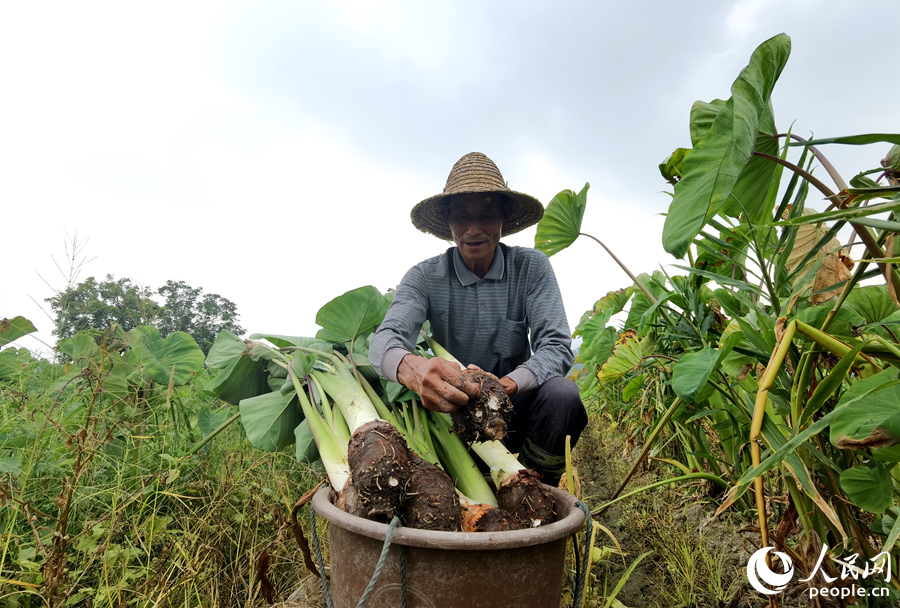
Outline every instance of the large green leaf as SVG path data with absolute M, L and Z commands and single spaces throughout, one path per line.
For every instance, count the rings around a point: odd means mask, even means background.
M 325 304 L 318 312 L 316 316 L 316 322 L 323 328 L 317 332 L 316 337 L 321 340 L 339 344 L 350 341 L 362 334 L 371 333 L 383 320 L 390 302 L 374 286 L 365 286 L 347 292 Z
M 541 221 L 538 225 L 535 237 L 535 248 L 550 256 L 564 249 L 573 243 L 579 235 L 586 204 L 586 195 L 590 186 L 587 182 L 583 189 L 577 194 L 570 190 L 563 190 L 554 197 L 548 205 Z
M 859 507 L 873 513 L 884 513 L 887 508 L 891 506 L 893 495 L 893 484 L 890 475 L 885 466 L 876 460 L 874 467 L 858 466 L 847 469 L 840 475 L 840 485 L 849 498 Z
M 615 344 L 612 355 L 603 365 L 597 375 L 599 382 L 606 382 L 617 379 L 634 370 L 639 366 L 643 358 L 653 352 L 655 345 L 649 336 L 643 339 L 638 339 L 636 332 L 627 329 L 619 338 Z
M 219 333 L 206 358 L 205 363 L 206 367 L 213 369 L 225 369 L 236 359 L 247 351 L 247 347 L 243 339 L 242 339 L 230 331 L 224 330 Z
M 586 363 L 594 363 L 598 365 L 605 363 L 612 353 L 614 345 L 618 337 L 616 330 L 610 327 L 606 327 L 598 332 L 589 331 L 584 334 L 584 341 L 579 352 L 578 357 L 579 362 Z
M 315 442 L 313 434 L 309 426 L 308 420 L 304 419 L 294 430 L 295 440 L 295 456 L 298 461 L 302 463 L 311 464 L 320 458 L 317 446 Z
M 683 177 L 675 187 L 674 196 L 664 225 L 663 244 L 666 250 L 678 258 L 684 257 L 691 243 L 706 222 L 728 203 L 741 174 L 749 162 L 766 112 L 770 112 L 770 98 L 772 90 L 788 58 L 790 51 L 790 38 L 782 33 L 766 41 L 755 50 L 748 64 L 731 87 L 732 96 L 718 111 L 708 131 L 686 156 L 682 167 Z
M 848 389 L 840 399 L 839 407 L 843 404 L 848 404 L 830 426 L 830 440 L 835 446 L 847 449 L 886 448 L 896 444 L 900 436 L 900 382 L 897 368 L 888 368 L 878 374 L 859 380 Z
M 242 400 L 239 405 L 242 423 L 249 441 L 254 447 L 268 451 L 277 451 L 292 443 L 295 439 L 294 431 L 303 418 L 296 400 L 296 393 L 291 392 L 284 396 L 279 392 L 274 392 Z
M 144 377 L 148 377 L 156 383 L 167 385 L 174 373 L 174 382 L 176 386 L 188 383 L 203 366 L 205 358 L 203 353 L 191 336 L 184 332 L 174 332 L 162 339 L 156 327 L 140 326 L 129 331 L 129 341 L 131 348 L 126 355 L 126 361 L 136 369 Z
M 206 392 L 214 395 L 225 402 L 235 405 L 239 404 L 241 400 L 269 392 L 266 374 L 258 362 L 251 359 L 248 353 L 244 352 L 237 357 L 233 358 L 226 368 L 219 371 L 204 388 Z
M 20 364 L 16 358 L 16 353 L 15 349 L 11 348 L 0 352 L 0 380 L 12 380 L 24 369 L 24 365 Z
M 674 392 L 683 402 L 694 403 L 697 397 L 706 384 L 710 376 L 715 369 L 719 358 L 719 351 L 710 347 L 706 347 L 698 351 L 687 353 L 680 358 L 673 368 L 671 385 Z
M 98 350 L 97 345 L 92 336 L 87 333 L 82 332 L 70 338 L 66 338 L 59 341 L 56 348 L 62 353 L 66 355 L 77 365 L 81 366 L 80 361 L 91 359 L 97 354 Z
M 11 319 L 5 319 L 0 320 L 0 346 L 3 346 L 33 332 L 37 331 L 33 324 L 22 316 L 18 316 Z
M 870 324 L 880 322 L 899 310 L 888 293 L 886 285 L 871 285 L 867 286 L 854 288 L 847 297 L 843 308 L 851 308 Z
M 690 121 L 689 125 L 691 142 L 691 146 L 696 146 L 709 131 L 719 113 L 726 105 L 728 101 L 720 99 L 715 99 L 711 102 L 697 101 L 692 105 L 690 112 Z

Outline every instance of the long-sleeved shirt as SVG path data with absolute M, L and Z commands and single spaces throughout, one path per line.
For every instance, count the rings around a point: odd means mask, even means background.
M 404 356 L 413 351 L 424 321 L 430 321 L 433 338 L 464 364 L 473 364 L 500 377 L 508 376 L 516 382 L 519 391 L 532 390 L 552 377 L 566 375 L 573 362 L 569 329 L 558 284 L 547 256 L 538 250 L 520 247 L 509 247 L 500 243 L 485 277 L 480 279 L 465 264 L 455 246 L 443 254 L 426 260 L 409 270 L 400 283 L 384 320 L 373 337 L 369 349 L 369 360 L 382 376 L 396 382 L 399 363 Z

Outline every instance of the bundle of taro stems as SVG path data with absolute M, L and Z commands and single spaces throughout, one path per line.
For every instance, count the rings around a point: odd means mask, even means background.
M 405 526 L 419 529 L 474 532 L 525 529 L 553 522 L 556 516 L 553 495 L 540 481 L 540 474 L 523 466 L 502 442 L 514 409 L 496 377 L 479 369 L 461 367 L 460 373 L 482 387 L 479 395 L 451 415 L 430 411 L 415 400 L 388 404 L 346 356 L 338 352 L 331 353 L 300 346 L 278 349 L 248 340 L 247 346 L 265 359 L 286 370 L 310 428 L 333 491 L 335 506 L 351 514 L 387 524 L 397 515 Z M 458 363 L 444 348 L 423 334 L 433 354 Z M 489 468 L 493 488 L 476 463 L 473 453 Z

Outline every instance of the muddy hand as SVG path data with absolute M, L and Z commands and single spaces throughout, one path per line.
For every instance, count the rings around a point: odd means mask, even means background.
M 518 389 L 518 384 L 511 378 L 505 375 L 503 378 L 499 378 L 495 375 L 489 372 L 484 372 L 497 380 L 503 388 L 507 396 L 511 396 L 515 395 Z M 469 364 L 466 369 L 474 369 L 482 371 L 479 367 L 473 364 Z M 472 397 L 476 397 L 478 395 L 471 395 Z
M 459 376 L 459 367 L 451 362 L 438 358 L 428 359 L 410 354 L 402 358 L 398 371 L 398 380 L 407 387 L 419 394 L 425 407 L 437 412 L 450 413 L 467 403 L 471 394 L 478 394 L 479 387 L 472 382 L 467 382 Z

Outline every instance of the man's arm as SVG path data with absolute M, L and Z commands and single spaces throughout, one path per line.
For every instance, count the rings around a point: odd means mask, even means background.
M 558 284 L 549 259 L 544 253 L 534 252 L 535 277 L 529 282 L 526 297 L 526 316 L 529 321 L 533 354 L 528 360 L 510 374 L 515 378 L 524 369 L 532 373 L 538 386 L 552 377 L 566 376 L 574 361 L 574 355 L 571 350 L 570 330 Z
M 459 368 L 454 364 L 438 358 L 429 359 L 413 354 L 420 329 L 427 316 L 427 286 L 422 269 L 418 265 L 409 271 L 400 283 L 384 320 L 373 337 L 369 351 L 369 360 L 383 378 L 400 383 L 420 395 L 426 408 L 441 412 L 449 413 L 466 404 L 470 395 L 477 395 L 479 387 L 472 382 L 463 382 L 459 376 Z

